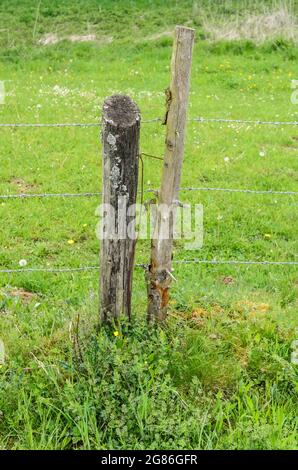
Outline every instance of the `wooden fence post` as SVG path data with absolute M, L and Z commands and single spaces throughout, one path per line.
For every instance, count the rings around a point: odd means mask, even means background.
M 194 30 L 187 27 L 177 26 L 175 30 L 175 38 L 172 55 L 171 71 L 172 75 L 170 88 L 166 90 L 167 102 L 167 110 L 164 124 L 166 124 L 166 144 L 161 186 L 158 196 L 158 204 L 155 224 L 151 247 L 151 260 L 147 277 L 148 301 L 148 319 L 164 320 L 166 317 L 169 298 L 169 288 L 171 281 L 173 242 L 174 221 L 180 183 L 184 148 L 184 141 L 190 81 L 190 76 L 194 35 Z M 161 207 L 168 208 L 164 212 Z M 165 230 L 169 230 L 166 236 Z
M 135 246 L 135 213 L 128 214 L 127 209 L 136 203 L 138 175 L 140 124 L 140 112 L 137 106 L 128 96 L 120 95 L 115 95 L 106 99 L 103 106 L 102 121 L 103 165 L 103 224 L 101 250 L 100 315 L 101 321 L 112 321 L 116 319 L 123 313 L 130 317 L 131 311 L 132 279 L 133 275 Z M 130 232 L 129 236 L 127 230 L 129 226 Z

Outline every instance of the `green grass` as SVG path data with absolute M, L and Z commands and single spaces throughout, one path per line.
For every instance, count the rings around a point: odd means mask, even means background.
M 134 327 L 123 324 L 116 338 L 111 329 L 96 330 L 98 303 L 98 276 L 97 272 L 61 275 L 27 274 L 0 275 L 0 337 L 5 344 L 6 360 L 0 371 L 0 449 L 64 449 L 68 448 L 167 449 L 297 449 L 297 368 L 290 360 L 297 322 L 297 269 L 293 267 L 176 265 L 171 295 L 171 309 L 168 327 L 147 329 L 145 324 L 146 292 L 143 272 L 136 268 L 133 299 Z M 258 46 L 248 41 L 212 43 L 207 40 L 199 16 L 191 1 L 83 1 L 40 1 L 1 1 L 0 8 L 4 26 L 0 33 L 0 80 L 6 80 L 6 103 L 0 106 L 0 122 L 97 122 L 105 96 L 118 92 L 129 94 L 141 108 L 143 119 L 164 115 L 164 89 L 168 86 L 172 39 L 168 36 L 152 37 L 182 22 L 196 28 L 197 38 L 194 51 L 189 116 L 298 121 L 298 106 L 291 103 L 291 79 L 297 79 L 297 46 L 281 38 Z M 188 123 L 182 186 L 198 186 L 297 191 L 298 161 L 297 129 L 293 127 L 211 124 Z M 297 261 L 297 197 L 186 191 L 182 196 L 183 201 L 204 204 L 204 248 L 190 253 L 177 241 L 174 258 L 201 258 Z M 19 268 L 19 259 L 26 259 L 29 267 L 72 267 L 98 264 L 99 243 L 95 236 L 97 199 L 1 200 L 0 268 Z M 0 194 L 27 192 L 81 192 L 101 190 L 101 146 L 98 128 L 27 129 L 0 129 Z M 142 125 L 141 150 L 154 155 L 163 155 L 165 129 L 156 123 Z M 96 34 L 99 42 L 73 43 L 67 40 L 48 46 L 38 45 L 38 40 L 49 32 L 65 38 L 72 34 Z M 145 159 L 145 189 L 159 186 L 161 166 L 156 160 Z M 149 261 L 149 242 L 138 242 L 137 262 Z M 218 9 L 217 14 L 230 16 L 231 12 Z M 74 333 L 80 314 L 79 337 Z M 113 37 L 113 42 L 105 43 L 106 37 Z

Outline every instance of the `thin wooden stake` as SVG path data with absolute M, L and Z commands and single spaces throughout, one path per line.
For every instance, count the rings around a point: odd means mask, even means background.
M 184 147 L 184 142 L 190 82 L 191 65 L 194 36 L 194 30 L 187 27 L 177 26 L 175 30 L 175 38 L 172 55 L 172 73 L 170 89 L 166 90 L 167 106 L 165 120 L 166 128 L 166 144 L 161 186 L 159 193 L 155 227 L 151 247 L 151 261 L 147 277 L 148 299 L 148 319 L 164 320 L 166 318 L 169 299 L 169 289 L 171 282 L 173 243 L 175 212 L 178 196 L 178 191 L 180 184 Z
M 113 95 L 104 102 L 102 116 L 103 166 L 103 225 L 101 251 L 101 283 L 100 296 L 101 300 L 100 311 L 101 321 L 114 321 L 124 312 L 130 319 L 131 311 L 132 279 L 133 275 L 135 248 L 136 239 L 135 234 L 136 217 L 134 211 L 128 211 L 136 202 L 137 193 L 139 150 L 140 124 L 140 113 L 138 107 L 129 97 L 121 95 Z

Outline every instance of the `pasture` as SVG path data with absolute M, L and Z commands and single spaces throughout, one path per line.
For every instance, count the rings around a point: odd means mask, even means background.
M 0 449 L 297 449 L 297 418 L 298 368 L 290 359 L 297 336 L 297 265 L 176 264 L 171 292 L 171 310 L 166 327 L 148 327 L 146 323 L 146 288 L 143 269 L 135 268 L 134 278 L 132 326 L 124 321 L 113 329 L 96 329 L 98 318 L 98 271 L 67 273 L 26 272 L 7 274 L 1 270 L 20 268 L 20 260 L 27 261 L 27 268 L 73 268 L 99 265 L 99 242 L 95 235 L 99 197 L 0 199 L 1 228 L 0 237 L 0 337 L 5 347 L 5 359 L 0 366 Z M 175 24 L 185 24 L 196 29 L 188 118 L 198 117 L 274 121 L 298 121 L 298 105 L 291 102 L 291 81 L 297 78 L 297 45 L 292 38 L 274 37 L 259 42 L 244 38 L 231 41 L 211 40 L 206 33 L 195 1 L 64 1 L 1 0 L 0 13 L 3 23 L 0 33 L 0 81 L 5 81 L 5 103 L 0 106 L 0 123 L 99 123 L 104 98 L 115 93 L 128 94 L 140 107 L 143 121 L 164 116 L 164 91 L 169 84 L 172 35 Z M 298 192 L 298 126 L 188 121 L 181 187 L 225 188 Z M 297 261 L 297 195 L 241 193 L 214 191 L 182 191 L 181 201 L 204 204 L 204 246 L 197 252 L 186 251 L 182 242 L 175 243 L 175 259 Z M 0 194 L 73 193 L 97 192 L 101 190 L 101 144 L 99 127 L 0 128 Z M 141 126 L 141 151 L 158 156 L 164 154 L 164 127 L 158 122 L 147 122 Z M 144 190 L 159 187 L 162 162 L 144 157 Z M 150 241 L 138 241 L 136 263 L 149 263 Z M 219 10 L 227 19 L 232 12 Z

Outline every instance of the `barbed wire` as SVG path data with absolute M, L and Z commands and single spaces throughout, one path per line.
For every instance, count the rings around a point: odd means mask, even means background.
M 278 261 L 226 260 L 204 260 L 195 258 L 187 260 L 174 260 L 174 264 L 189 264 L 193 263 L 200 264 L 223 265 L 268 265 L 272 266 L 283 265 L 293 266 L 298 264 L 298 262 L 292 261 Z M 0 269 L 0 273 L 5 274 L 37 272 L 58 273 L 69 273 L 99 270 L 99 266 L 86 266 L 82 267 L 72 268 L 67 267 L 59 268 L 32 268 L 10 269 Z M 215 191 L 243 193 L 262 194 L 287 195 L 298 195 L 297 191 L 256 190 L 246 189 L 220 188 L 206 187 L 181 187 L 178 191 Z M 82 193 L 50 193 L 28 194 L 14 194 L 0 195 L 0 199 L 20 199 L 33 198 L 74 197 L 92 197 L 102 195 L 102 192 L 86 192 Z M 189 119 L 189 121 L 206 122 L 238 123 L 242 124 L 294 125 L 298 125 L 298 122 L 266 121 L 258 121 L 234 119 L 210 118 L 197 117 Z M 31 123 L 15 123 L 11 124 L 0 123 L 0 127 L 100 127 L 102 123 Z M 155 118 L 148 120 L 144 120 L 143 123 L 157 122 L 162 120 L 159 118 Z M 136 264 L 135 267 L 147 268 L 148 266 L 144 264 Z M 152 192 L 157 193 L 155 189 L 148 189 L 143 192 Z M 151 156 L 148 153 L 143 155 Z M 154 158 L 161 158 L 152 156 Z
M 213 260 L 193 258 L 194 259 L 182 259 L 174 260 L 173 263 L 178 265 L 185 264 L 199 264 L 222 265 L 252 265 L 275 266 L 298 266 L 298 261 L 270 261 L 262 260 L 258 261 L 250 260 Z M 82 267 L 78 267 L 70 268 L 72 267 L 52 268 L 29 268 L 7 269 L 0 269 L 0 274 L 8 274 L 41 272 L 54 273 L 70 273 L 86 271 L 97 271 L 101 268 L 98 266 L 84 266 Z M 138 263 L 134 266 L 138 268 L 148 269 L 148 264 Z
M 91 197 L 98 196 L 102 195 L 102 192 L 87 192 L 83 193 L 49 193 L 27 194 L 16 194 L 0 195 L 0 199 L 19 199 L 38 198 L 48 198 L 61 197 L 65 198 L 72 197 Z
M 38 128 L 49 127 L 83 127 L 101 127 L 101 122 L 97 122 L 99 123 L 0 123 L 0 127 L 7 128 L 23 128 L 21 127 L 27 128 L 34 127 Z M 161 118 L 154 118 L 150 119 L 147 119 L 142 121 L 142 123 L 148 123 L 157 122 L 161 121 Z
M 287 125 L 294 126 L 298 125 L 298 121 L 270 121 L 256 120 L 240 119 L 218 118 L 214 118 L 194 117 L 187 120 L 193 122 L 198 122 L 205 123 L 203 122 L 226 123 L 244 124 L 261 125 L 278 125 L 282 126 Z M 48 127 L 100 127 L 102 123 L 98 122 L 99 123 L 0 123 L 0 127 L 5 128 L 26 128 L 35 127 L 37 128 Z M 147 123 L 160 122 L 164 121 L 158 117 L 157 118 L 147 119 L 143 120 L 142 123 Z
M 99 270 L 99 266 L 84 266 L 86 267 L 68 268 L 69 267 L 61 268 L 30 268 L 8 269 L 1 269 L 0 272 L 2 274 L 25 273 L 40 272 L 54 273 L 75 272 L 86 271 L 95 270 Z
M 248 124 L 259 125 L 298 125 L 298 121 L 272 121 L 252 120 L 240 119 L 218 118 L 211 118 L 197 117 L 193 117 L 195 118 L 190 118 L 189 121 L 204 122 L 230 123 Z
M 253 194 L 276 195 L 285 195 L 298 196 L 298 191 L 288 191 L 266 190 L 239 189 L 227 188 L 201 187 L 181 187 L 178 191 L 217 191 L 233 193 L 246 193 Z M 85 192 L 81 193 L 48 193 L 26 194 L 0 194 L 0 199 L 17 199 L 40 198 L 50 198 L 59 197 L 66 198 L 73 197 L 77 198 L 82 197 L 88 197 L 101 196 L 103 192 Z M 159 190 L 151 189 L 146 189 L 142 192 L 147 193 L 154 193 L 156 194 Z
M 233 265 L 270 265 L 274 266 L 281 265 L 298 265 L 298 261 L 271 261 L 261 260 L 262 261 L 245 260 L 203 260 L 196 258 L 192 259 L 186 260 L 174 260 L 173 262 L 176 264 L 193 264 L 191 263 L 199 264 L 203 264 L 222 265 L 226 264 Z
M 34 127 L 38 128 L 47 127 L 98 127 L 102 125 L 99 123 L 0 123 L 0 127 L 15 128 L 23 127 L 25 128 Z
M 74 272 L 89 271 L 99 270 L 101 268 L 98 266 L 85 266 L 81 267 L 76 267 L 70 268 L 72 267 L 52 268 L 43 268 L 45 267 L 37 268 L 29 268 L 7 269 L 0 269 L 0 274 L 4 274 L 25 273 L 37 272 L 58 273 L 65 273 L 69 272 L 70 273 Z M 146 268 L 147 268 L 147 264 L 142 264 L 138 263 L 140 264 L 135 264 L 135 267 Z
M 227 192 L 246 193 L 257 194 L 261 194 L 286 195 L 298 195 L 298 192 L 294 191 L 287 191 L 267 190 L 263 190 L 241 189 L 223 188 L 205 187 L 183 187 L 178 189 L 180 190 L 178 191 L 218 191 Z
M 0 199 L 17 199 L 40 198 L 52 198 L 59 197 L 66 198 L 73 197 L 77 198 L 84 197 L 88 197 L 101 196 L 103 192 L 85 192 L 81 193 L 39 193 L 33 194 L 35 193 L 29 194 L 24 193 L 16 194 L 8 194 L 6 195 L 0 194 Z M 153 189 L 148 189 L 143 191 L 144 192 L 149 193 L 155 193 L 158 191 Z M 141 195 L 142 191 L 138 191 L 139 195 L 140 193 Z

